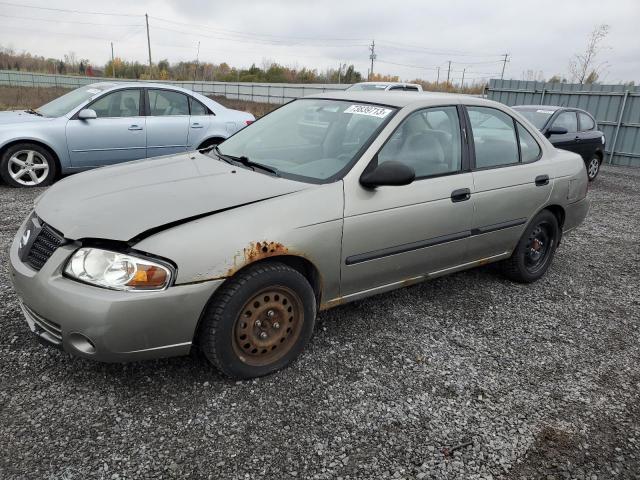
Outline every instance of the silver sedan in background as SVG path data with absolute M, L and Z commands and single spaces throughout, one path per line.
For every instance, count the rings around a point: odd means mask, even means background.
M 475 266 L 500 261 L 507 278 L 526 283 L 540 279 L 549 268 L 561 238 L 584 220 L 589 207 L 585 164 L 577 154 L 557 149 L 520 115 L 502 104 L 464 96 L 394 92 L 346 92 L 325 94 L 294 101 L 263 117 L 216 148 L 100 169 L 67 178 L 45 191 L 19 230 L 9 252 L 11 276 L 29 326 L 44 341 L 75 355 L 106 361 L 126 361 L 186 354 L 198 343 L 210 361 L 227 375 L 244 378 L 268 374 L 291 363 L 302 351 L 312 334 L 317 311 Z
M 192 91 L 164 84 L 129 82 L 125 83 L 97 83 L 78 88 L 36 109 L 0 112 L 0 176 L 9 186 L 26 187 L 49 185 L 60 175 L 106 165 L 145 158 L 178 153 L 219 143 L 256 119 L 252 114 L 228 109 L 209 98 Z

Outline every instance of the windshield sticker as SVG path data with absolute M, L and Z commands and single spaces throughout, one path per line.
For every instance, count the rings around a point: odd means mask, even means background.
M 92 94 L 96 94 L 102 92 L 98 89 L 92 88 L 86 90 L 87 92 Z
M 545 110 L 538 110 L 535 112 L 539 113 L 548 114 L 553 114 L 554 112 L 555 111 Z
M 379 118 L 384 118 L 393 111 L 390 109 L 368 105 L 352 105 L 346 109 L 343 113 L 350 114 L 356 114 L 372 116 Z

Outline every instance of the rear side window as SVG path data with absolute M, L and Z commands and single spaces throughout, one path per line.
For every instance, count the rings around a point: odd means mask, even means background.
M 493 108 L 471 106 L 467 107 L 474 140 L 476 168 L 483 168 L 514 164 L 519 162 L 518 148 L 514 120 L 508 114 Z
M 191 115 L 199 116 L 200 115 L 207 115 L 209 114 L 208 110 L 203 104 L 191 97 L 189 97 L 190 109 Z
M 576 113 L 568 111 L 560 113 L 553 123 L 553 127 L 563 127 L 567 129 L 568 133 L 574 133 L 578 131 L 577 126 L 577 120 Z
M 152 116 L 164 116 L 189 115 L 189 108 L 187 96 L 178 92 L 163 90 L 149 90 L 149 108 Z
M 541 148 L 534 138 L 521 124 L 517 123 L 518 134 L 521 156 L 521 161 L 524 163 L 528 163 L 533 162 L 539 159 L 541 154 Z
M 580 125 L 580 130 L 583 131 L 593 130 L 595 127 L 595 123 L 592 118 L 592 117 L 582 112 L 578 112 L 579 121 Z

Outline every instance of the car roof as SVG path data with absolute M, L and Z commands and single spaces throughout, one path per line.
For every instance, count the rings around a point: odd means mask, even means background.
M 314 98 L 339 100 L 377 104 L 401 108 L 408 106 L 425 107 L 430 106 L 460 104 L 492 106 L 498 106 L 501 110 L 506 107 L 502 104 L 489 100 L 467 95 L 432 92 L 379 91 L 351 91 L 347 90 L 310 95 L 304 98 Z
M 408 82 L 403 82 L 399 81 L 395 82 L 389 81 L 368 81 L 366 82 L 360 82 L 353 84 L 356 85 L 363 85 L 367 84 L 376 85 L 383 85 L 387 86 L 392 85 L 417 85 L 419 84 Z

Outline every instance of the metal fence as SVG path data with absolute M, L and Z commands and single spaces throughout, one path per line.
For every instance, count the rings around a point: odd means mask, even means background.
M 298 84 L 276 83 L 250 83 L 240 82 L 236 83 L 222 82 L 186 81 L 171 81 L 153 80 L 154 83 L 161 83 L 183 87 L 210 96 L 223 96 L 227 98 L 269 103 L 280 104 L 314 93 L 345 90 L 350 84 Z M 75 76 L 67 75 L 45 74 L 5 70 L 0 70 L 0 85 L 27 87 L 45 87 L 72 88 L 103 81 L 113 81 L 113 78 Z M 138 81 L 127 79 L 117 79 L 121 81 Z
M 619 165 L 640 166 L 640 87 L 620 85 L 588 85 L 509 80 L 491 80 L 487 92 L 489 99 L 495 100 L 510 106 L 527 104 L 554 105 L 580 108 L 592 114 L 597 121 L 599 129 L 604 132 L 606 140 L 606 162 Z

